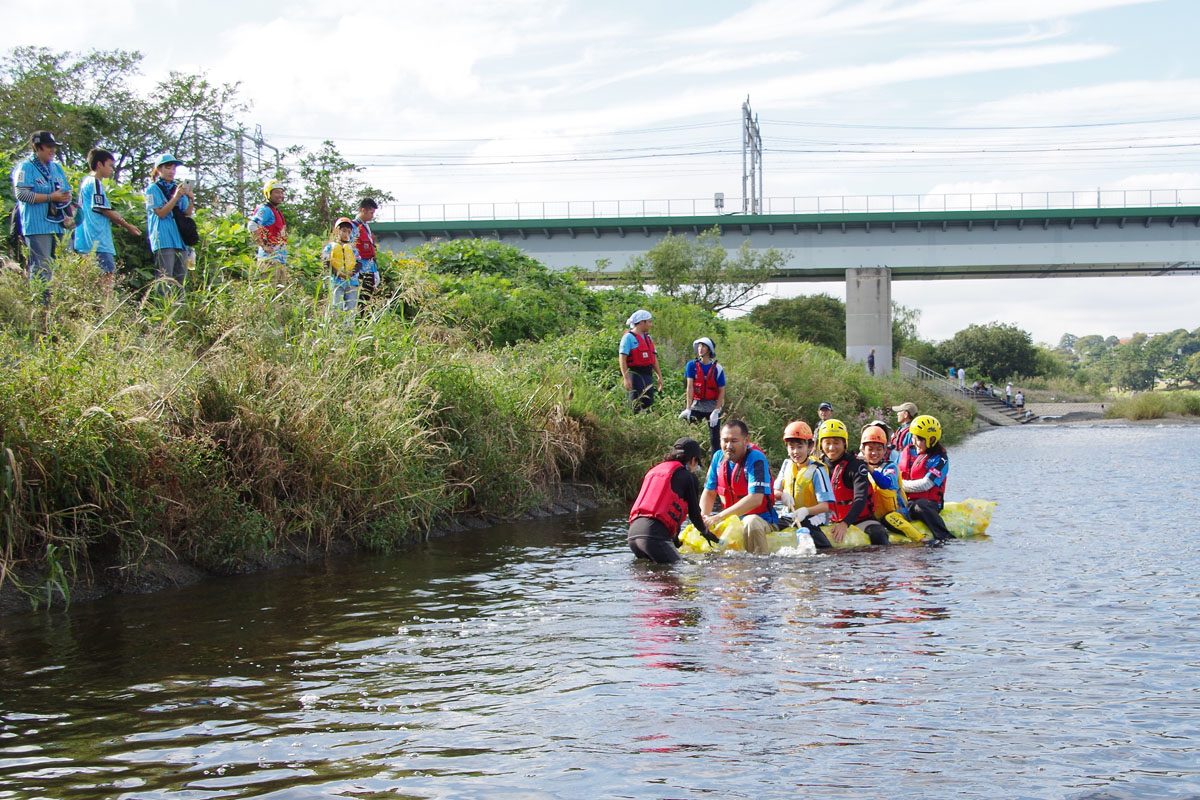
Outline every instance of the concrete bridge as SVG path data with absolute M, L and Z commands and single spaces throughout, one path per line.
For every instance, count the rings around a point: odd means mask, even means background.
M 630 258 L 644 253 L 669 233 L 692 236 L 719 225 L 724 246 L 732 251 L 748 240 L 755 249 L 775 248 L 789 257 L 772 281 L 847 281 L 847 358 L 863 362 L 873 348 L 880 371 L 891 368 L 891 280 L 907 280 L 1200 274 L 1200 205 L 1135 207 L 1010 209 L 742 215 L 645 216 L 506 220 L 501 219 L 382 222 L 373 226 L 382 247 L 399 252 L 433 239 L 486 238 L 511 243 L 553 268 L 583 267 L 599 281 L 624 269 Z

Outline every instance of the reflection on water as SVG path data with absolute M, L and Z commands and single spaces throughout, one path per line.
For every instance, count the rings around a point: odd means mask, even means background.
M 1009 428 L 985 433 L 955 449 L 950 496 L 999 499 L 990 540 L 796 558 L 716 557 L 667 568 L 635 563 L 625 547 L 619 513 L 535 523 L 445 538 L 392 557 L 340 562 L 220 581 L 150 597 L 116 597 L 60 613 L 0 619 L 0 798 L 475 797 L 924 797 L 1152 798 L 1200 796 L 1200 622 L 1194 590 L 1198 556 L 1195 475 L 1200 428 Z

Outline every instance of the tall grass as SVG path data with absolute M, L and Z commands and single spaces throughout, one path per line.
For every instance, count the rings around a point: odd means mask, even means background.
M 726 417 L 743 417 L 775 462 L 784 455 L 779 431 L 795 416 L 814 421 L 817 403 L 829 399 L 853 430 L 889 406 L 909 399 L 940 417 L 951 442 L 969 426 L 969 411 L 901 380 L 872 379 L 831 351 L 773 337 L 744 322 L 726 323 L 699 309 L 652 297 L 666 388 L 652 412 L 634 415 L 627 409 L 616 366 L 616 345 L 627 312 L 623 294 L 611 299 L 603 323 L 505 347 L 482 346 L 474 332 L 456 328 L 427 275 L 415 268 L 398 275 L 393 296 L 381 299 L 352 326 L 330 315 L 319 283 L 288 288 L 223 279 L 218 272 L 197 272 L 183 301 L 100 292 L 93 267 L 68 255 L 54 277 L 49 336 L 38 336 L 40 307 L 25 280 L 9 271 L 0 275 L 0 583 L 16 565 L 54 557 L 55 564 L 102 561 L 127 568 L 166 554 L 212 570 L 237 570 L 285 544 L 321 548 L 340 540 L 383 551 L 424 533 L 453 514 L 515 515 L 544 502 L 562 479 L 587 482 L 612 501 L 632 495 L 646 470 L 679 435 L 708 436 L 675 416 L 684 401 L 682 368 L 698 335 L 713 335 L 730 380 Z
M 1200 416 L 1200 391 L 1183 391 L 1140 393 L 1131 397 L 1116 400 L 1106 408 L 1105 416 L 1111 418 L 1122 418 L 1135 420 L 1158 419 L 1169 415 Z

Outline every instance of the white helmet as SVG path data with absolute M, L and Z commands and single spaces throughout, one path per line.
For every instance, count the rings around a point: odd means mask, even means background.
M 698 356 L 698 346 L 702 344 L 706 345 L 710 352 L 711 357 L 716 358 L 715 350 L 715 346 L 710 337 L 701 337 L 693 341 L 693 350 L 697 352 Z

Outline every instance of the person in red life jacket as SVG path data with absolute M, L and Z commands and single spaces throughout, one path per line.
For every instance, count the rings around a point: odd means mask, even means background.
M 263 194 L 266 201 L 255 209 L 248 223 L 247 227 L 258 246 L 257 255 L 258 262 L 264 273 L 272 274 L 274 282 L 278 284 L 287 283 L 287 243 L 288 237 L 286 221 L 280 206 L 284 198 L 286 186 L 280 181 L 273 179 L 264 183 Z
M 913 420 L 909 429 L 914 445 L 902 453 L 899 466 L 908 502 L 908 514 L 910 519 L 924 522 L 938 542 L 955 538 L 939 515 L 943 506 L 949 467 L 948 453 L 940 443 L 942 432 L 939 421 L 930 415 L 921 415 Z
M 622 337 L 619 347 L 619 363 L 625 388 L 631 405 L 635 413 L 650 408 L 654 401 L 655 390 L 662 390 L 662 374 L 659 366 L 654 344 L 649 334 L 652 318 L 649 311 L 639 309 L 633 313 L 627 321 L 629 329 Z M 653 380 L 657 375 L 657 386 Z
M 685 369 L 687 405 L 679 417 L 694 422 L 704 421 L 708 423 L 710 434 L 710 453 L 714 453 L 720 448 L 720 435 L 719 420 L 725 397 L 725 375 L 723 367 L 715 360 L 715 346 L 710 338 L 702 337 L 692 342 L 697 358 L 688 362 Z
M 703 455 L 699 443 L 689 437 L 677 440 L 663 461 L 648 471 L 643 480 L 641 488 L 630 512 L 628 541 L 631 551 L 640 559 L 646 559 L 656 563 L 673 563 L 681 558 L 676 550 L 680 545 L 678 533 L 686 515 L 701 534 L 712 543 L 718 543 L 719 539 L 707 530 L 698 501 L 698 482 L 693 472 L 698 469 Z
M 823 422 L 818 431 L 818 445 L 823 454 L 823 461 L 830 475 L 834 501 L 830 506 L 830 520 L 834 526 L 823 543 L 814 533 L 814 541 L 818 547 L 827 547 L 844 539 L 849 525 L 855 525 L 865 532 L 873 545 L 888 545 L 888 531 L 874 516 L 873 492 L 868 465 L 856 457 L 848 448 L 848 430 L 842 421 L 832 418 Z
M 373 198 L 367 197 L 360 200 L 358 212 L 353 220 L 354 230 L 353 241 L 356 247 L 361 261 L 360 276 L 360 303 L 368 302 L 379 285 L 380 279 L 376 261 L 377 251 L 377 242 L 368 224 L 374 219 L 378 206 Z
M 778 528 L 778 516 L 775 510 L 771 473 L 766 455 L 750 441 L 748 428 L 745 422 L 732 418 L 721 427 L 721 449 L 713 455 L 700 503 L 706 524 L 711 527 L 733 515 L 741 517 L 744 527 L 744 548 L 747 552 L 765 554 L 769 552 L 766 535 Z M 722 502 L 722 511 L 714 514 L 713 509 L 718 496 Z
M 909 432 L 912 421 L 919 415 L 918 407 L 913 402 L 906 402 L 891 408 L 897 414 L 898 426 L 895 432 L 890 437 L 889 444 L 893 460 L 898 460 L 902 453 L 912 445 L 912 438 Z

